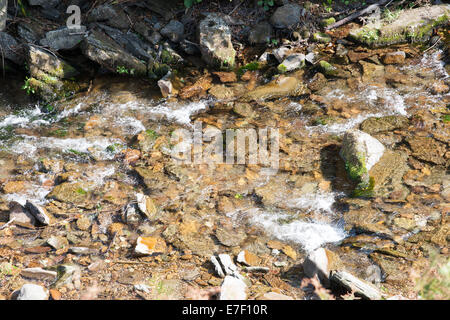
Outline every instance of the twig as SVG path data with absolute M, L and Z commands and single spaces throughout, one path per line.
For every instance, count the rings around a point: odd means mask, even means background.
M 366 8 L 351 15 L 326 27 L 326 31 L 331 29 L 336 28 L 349 22 L 357 18 L 374 10 L 380 6 L 385 4 L 386 3 L 390 1 L 388 0 L 382 0 L 378 2 L 367 7 Z
M 15 216 L 14 218 L 13 218 L 6 223 L 0 227 L 0 230 L 2 230 L 6 228 L 16 220 Z
M 437 45 L 437 42 L 438 44 L 441 40 L 441 38 L 439 38 L 434 44 L 422 52 L 425 53 Z
M 239 4 L 235 6 L 235 8 L 227 15 L 231 16 L 234 12 L 240 5 L 244 3 L 244 1 L 243 0 L 239 3 L 237 3 Z

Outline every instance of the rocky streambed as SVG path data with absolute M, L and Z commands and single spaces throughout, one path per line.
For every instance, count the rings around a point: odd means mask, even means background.
M 372 49 L 345 39 L 354 25 L 341 27 L 302 47 L 296 39 L 278 45 L 249 47 L 235 56 L 231 33 L 223 36 L 224 51 L 203 53 L 203 62 L 176 52 L 185 31 L 178 32 L 180 25 L 168 19 L 162 37 L 170 41 L 153 64 L 143 63 L 121 39 L 119 20 L 111 19 L 85 37 L 79 49 L 90 61 L 76 64 L 73 56 L 67 53 L 63 60 L 38 47 L 29 46 L 25 55 L 30 71 L 29 84 L 41 98 L 24 95 L 22 76 L 8 73 L 0 82 L 0 297 L 6 299 L 255 299 L 389 299 L 448 299 L 449 177 L 449 120 L 448 29 L 436 29 L 432 48 L 402 42 Z M 279 158 L 277 169 L 262 163 L 249 164 L 250 153 L 245 164 L 228 164 L 223 161 L 181 164 L 171 153 L 178 144 L 173 134 L 181 129 L 191 132 L 199 126 L 203 136 L 228 130 L 277 129 L 279 133 Z M 259 24 L 248 34 L 254 43 L 267 30 L 283 30 L 297 23 L 276 11 L 282 9 L 295 14 L 297 8 L 278 7 L 265 25 Z M 101 71 L 93 75 L 59 76 L 56 71 L 73 72 L 63 64 L 68 60 L 78 73 L 91 64 Z M 205 27 L 214 29 L 215 23 L 228 20 L 211 16 L 205 20 Z M 215 145 L 205 140 L 199 152 L 204 153 Z M 33 60 L 38 57 L 49 62 L 47 70 Z M 178 56 L 185 61 L 181 67 L 171 59 Z M 99 50 L 111 53 L 122 50 L 124 54 L 102 55 Z M 124 60 L 108 66 L 115 56 Z M 56 78 L 52 85 L 44 79 Z M 229 53 L 235 61 L 224 58 Z

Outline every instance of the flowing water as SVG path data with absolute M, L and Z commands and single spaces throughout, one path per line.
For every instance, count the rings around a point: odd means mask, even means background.
M 83 182 L 87 192 L 103 190 L 108 182 L 117 181 L 131 186 L 136 189 L 142 188 L 142 183 L 121 160 L 121 151 L 133 146 L 135 136 L 141 133 L 154 132 L 160 137 L 165 137 L 178 128 L 190 128 L 195 119 L 210 120 L 209 124 L 219 127 L 235 123 L 236 119 L 213 111 L 216 101 L 210 99 L 188 102 L 161 99 L 150 85 L 136 81 L 125 81 L 121 78 L 100 78 L 95 80 L 93 90 L 70 101 L 49 106 L 36 104 L 20 97 L 24 95 L 17 81 L 2 80 L 0 95 L 0 142 L 1 162 L 0 177 L 3 181 L 26 180 L 25 188 L 1 196 L 4 201 L 16 201 L 23 203 L 30 199 L 42 204 L 50 202 L 47 196 L 54 186 L 55 172 L 41 169 L 42 159 L 60 161 L 72 175 L 68 180 L 72 183 Z M 339 176 L 321 175 L 297 186 L 295 178 L 302 179 L 302 174 L 291 174 L 286 170 L 265 174 L 242 165 L 228 166 L 224 169 L 192 165 L 175 168 L 171 174 L 177 176 L 177 180 L 165 181 L 162 188 L 149 186 L 152 196 L 161 197 L 160 205 L 164 208 L 176 203 L 206 211 L 214 217 L 216 204 L 210 201 L 218 195 L 228 194 L 237 201 L 221 211 L 237 226 L 257 227 L 270 237 L 297 244 L 309 251 L 329 243 L 339 242 L 349 235 L 344 228 L 341 209 L 337 204 L 338 199 L 346 196 L 345 187 L 332 187 L 343 181 Z M 417 79 L 405 85 L 394 86 L 384 83 L 362 84 L 358 89 L 350 88 L 344 80 L 331 80 L 315 94 L 322 96 L 325 104 L 333 104 L 337 101 L 351 111 L 351 117 L 337 116 L 334 122 L 311 125 L 312 117 L 302 112 L 306 100 L 292 99 L 289 109 L 294 112 L 288 116 L 282 115 L 284 133 L 291 126 L 301 142 L 294 142 L 291 150 L 314 148 L 317 143 L 326 146 L 348 129 L 357 128 L 366 118 L 390 115 L 411 115 L 411 110 L 446 108 L 443 95 L 430 93 L 428 85 L 432 80 L 447 80 L 448 74 L 441 59 L 442 51 L 428 52 L 414 63 L 398 68 L 403 77 Z M 252 125 L 260 126 L 270 125 L 273 119 L 263 113 L 262 119 Z M 295 159 L 296 153 L 288 153 L 283 156 L 290 161 L 308 162 L 308 159 Z M 325 180 L 331 182 L 331 186 L 320 187 Z

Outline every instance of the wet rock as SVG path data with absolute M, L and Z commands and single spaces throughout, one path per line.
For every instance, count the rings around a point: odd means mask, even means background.
M 43 287 L 39 285 L 33 284 L 24 284 L 21 288 L 18 295 L 17 300 L 48 300 L 49 296 L 49 294 L 48 290 Z
M 61 79 L 69 79 L 76 76 L 80 73 L 74 68 L 71 65 L 46 51 L 40 49 L 34 46 L 29 46 L 27 54 L 27 60 L 30 70 L 30 75 L 38 77 L 41 71 L 51 76 Z
M 94 253 L 97 251 L 90 249 L 92 248 L 84 247 L 70 247 L 68 251 L 73 254 L 82 255 L 88 255 L 92 253 Z
M 1 32 L 6 28 L 7 12 L 7 0 L 0 0 L 0 32 Z
M 435 80 L 437 81 L 433 81 L 429 87 L 432 94 L 438 95 L 439 94 L 444 94 L 450 91 L 450 87 L 442 80 Z
M 52 199 L 57 200 L 61 202 L 66 202 L 81 205 L 85 204 L 89 198 L 89 192 L 86 191 L 87 186 L 82 183 L 75 183 L 65 182 L 53 188 L 53 189 L 47 196 L 48 199 Z
M 209 75 L 205 75 L 200 78 L 193 84 L 185 87 L 181 89 L 179 94 L 180 98 L 185 99 L 189 99 L 196 96 L 201 96 L 205 95 L 207 90 L 209 90 L 212 86 L 212 79 Z
M 160 89 L 162 96 L 165 98 L 171 95 L 173 91 L 173 87 L 172 83 L 170 79 L 172 75 L 173 74 L 169 71 L 162 79 L 158 80 L 157 84 Z
M 233 112 L 243 117 L 252 117 L 256 115 L 256 113 L 253 109 L 251 105 L 252 104 L 244 103 L 235 103 L 233 108 Z
M 312 91 L 317 91 L 323 88 L 324 85 L 327 81 L 326 77 L 321 73 L 319 72 L 317 72 L 313 77 L 310 82 L 309 81 L 308 88 Z
M 143 213 L 145 217 L 146 217 L 151 221 L 155 221 L 158 217 L 158 209 L 155 204 L 153 200 L 150 197 L 140 193 L 139 193 L 137 194 L 136 195 L 136 199 L 139 210 Z
M 406 55 L 404 51 L 397 51 L 395 52 L 391 52 L 386 54 L 383 58 L 383 63 L 386 64 L 400 64 L 404 63 L 404 62 Z
M 9 216 L 9 220 L 15 219 L 13 220 L 16 222 L 27 224 L 34 225 L 36 221 L 36 218 L 18 202 L 12 201 L 9 205 L 10 211 Z
M 86 28 L 85 26 L 81 26 L 76 32 L 66 27 L 48 32 L 45 34 L 45 38 L 40 41 L 40 45 L 48 47 L 54 50 L 59 50 L 63 49 L 65 50 L 69 50 L 73 49 L 79 45 L 85 36 Z
M 259 87 L 254 90 L 247 93 L 241 98 L 244 101 L 250 101 L 254 100 L 258 101 L 263 100 L 268 100 L 275 99 L 288 96 L 298 96 L 307 93 L 307 89 L 303 82 L 295 77 L 280 76 L 276 79 L 265 85 Z
M 342 271 L 331 272 L 331 281 L 338 285 L 343 287 L 348 290 L 353 291 L 355 294 L 367 299 L 374 300 L 381 300 L 381 294 L 377 288 L 370 284 L 364 281 L 357 278 L 348 272 Z
M 28 0 L 28 3 L 32 6 L 40 6 L 44 8 L 52 8 L 57 6 L 61 1 L 62 0 Z
M 277 8 L 273 14 L 270 19 L 270 23 L 276 28 L 282 29 L 287 28 L 292 28 L 296 26 L 300 21 L 300 17 L 302 9 L 301 5 L 295 4 L 287 4 Z
M 363 121 L 360 126 L 361 130 L 367 133 L 372 135 L 380 132 L 391 131 L 398 129 L 402 129 L 407 127 L 409 123 L 409 119 L 405 116 L 386 116 L 384 117 L 371 117 Z
M 221 286 L 220 298 L 218 299 L 223 300 L 246 300 L 247 298 L 247 294 L 246 292 L 247 286 L 244 281 L 243 281 L 232 276 L 226 276 Z
M 248 39 L 249 43 L 252 44 L 266 44 L 270 43 L 270 40 L 273 34 L 273 29 L 271 25 L 271 24 L 266 21 L 259 23 L 252 28 L 249 34 Z
M 218 100 L 222 101 L 233 100 L 234 97 L 235 99 L 235 93 L 232 88 L 230 88 L 224 85 L 216 85 L 211 88 L 208 92 L 208 93 Z
M 331 42 L 331 37 L 325 33 L 319 32 L 313 34 L 313 41 L 321 43 L 326 43 L 324 44 Z
M 65 248 L 69 246 L 69 243 L 66 237 L 58 236 L 52 236 L 47 240 L 47 244 L 56 250 L 59 250 Z
M 199 23 L 199 38 L 200 52 L 201 50 L 203 60 L 213 67 L 224 68 L 230 68 L 234 66 L 236 52 L 233 47 L 231 40 L 231 32 L 228 26 L 220 16 L 216 14 L 211 14 Z
M 221 82 L 224 83 L 235 82 L 237 81 L 237 77 L 235 72 L 213 72 L 214 75 L 218 76 Z
M 41 224 L 45 225 L 49 225 L 50 223 L 50 218 L 44 207 L 43 207 L 32 202 L 28 200 L 26 201 L 25 207 Z
M 359 63 L 362 67 L 363 73 L 362 77 L 362 81 L 364 82 L 379 81 L 377 80 L 383 78 L 385 73 L 384 66 L 372 63 L 367 62 L 360 59 Z
M 57 272 L 53 271 L 46 270 L 41 268 L 26 268 L 28 269 L 24 269 L 20 272 L 23 277 L 33 279 L 46 281 L 45 280 L 53 281 L 56 280 L 57 276 Z
M 413 9 L 402 10 L 397 18 L 391 22 L 386 18 L 383 20 L 369 23 L 360 28 L 352 29 L 349 34 L 350 39 L 357 42 L 363 43 L 367 45 L 375 47 L 408 42 L 423 42 L 428 41 L 432 33 L 433 28 L 442 25 L 448 24 L 450 13 L 450 7 L 446 4 L 442 4 L 425 7 L 421 7 Z
M 112 27 L 121 29 L 125 29 L 129 28 L 130 22 L 125 12 L 119 8 L 108 5 L 100 5 L 102 6 L 95 7 L 90 13 L 88 17 L 88 22 L 102 22 Z
M 99 64 L 112 72 L 117 73 L 119 70 L 123 71 L 127 70 L 129 75 L 144 76 L 147 74 L 147 68 L 146 64 L 124 50 L 115 42 L 106 36 L 105 34 L 98 31 L 92 31 L 89 36 L 85 38 L 81 45 L 82 53 L 91 60 Z
M 446 145 L 430 137 L 412 136 L 414 137 L 407 138 L 406 140 L 409 144 L 411 148 L 413 156 L 417 157 L 418 159 L 431 162 L 437 164 L 444 164 L 446 161 L 444 156 L 447 151 Z
M 171 20 L 165 27 L 160 30 L 160 33 L 171 41 L 177 43 L 181 41 L 183 37 L 184 33 L 184 25 L 180 22 L 177 20 Z
M 278 69 L 281 73 L 293 71 L 301 68 L 305 66 L 305 55 L 303 54 L 292 54 L 285 58 L 279 66 L 278 64 Z
M 3 54 L 4 58 L 9 60 L 13 62 L 18 65 L 21 65 L 24 61 L 24 57 L 22 53 L 21 55 L 22 49 L 22 45 L 13 37 L 5 32 L 0 32 L 0 46 L 2 49 Z
M 325 76 L 333 78 L 333 77 L 342 78 L 350 78 L 351 76 L 350 72 L 337 65 L 333 65 L 326 61 L 323 60 L 319 62 L 318 67 L 319 69 Z
M 162 238 L 158 237 L 139 237 L 137 240 L 135 250 L 134 250 L 137 255 L 150 255 L 156 253 L 164 253 L 166 250 L 166 244 L 164 240 Z
M 368 171 L 375 165 L 382 156 L 386 148 L 377 140 L 366 133 L 358 130 L 350 130 L 345 133 L 342 144 L 342 148 L 340 154 L 346 164 L 346 168 L 349 175 L 353 180 L 358 181 L 367 186 L 370 184 Z

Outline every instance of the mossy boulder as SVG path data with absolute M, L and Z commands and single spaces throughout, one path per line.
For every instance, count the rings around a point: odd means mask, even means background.
M 401 11 L 398 17 L 393 21 L 386 19 L 368 24 L 360 28 L 351 30 L 349 34 L 349 38 L 354 41 L 365 44 L 372 47 L 378 47 L 401 43 L 414 42 L 423 42 L 428 41 L 432 33 L 433 28 L 440 26 L 449 24 L 450 8 L 449 4 L 440 4 L 427 7 L 423 7 Z
M 319 71 L 327 77 L 330 78 L 349 78 L 351 77 L 351 73 L 343 68 L 343 67 L 337 65 L 333 65 L 326 61 L 323 60 L 319 62 L 318 67 Z
M 357 130 L 350 130 L 345 133 L 342 144 L 342 148 L 340 154 L 345 162 L 345 166 L 350 178 L 358 183 L 358 189 L 363 190 L 373 186 L 373 180 L 371 181 L 369 174 L 369 170 L 377 163 L 382 156 L 386 148 L 376 139 L 364 132 Z

